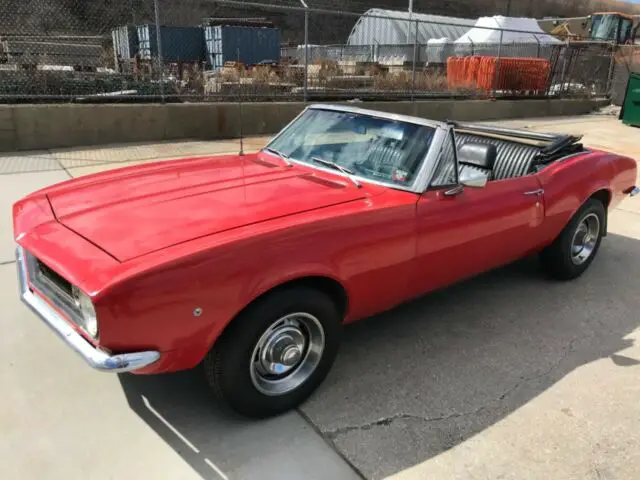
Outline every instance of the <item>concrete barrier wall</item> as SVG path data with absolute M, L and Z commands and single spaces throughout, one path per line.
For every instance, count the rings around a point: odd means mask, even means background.
M 240 105 L 227 103 L 205 104 L 142 104 L 96 105 L 60 104 L 48 105 L 0 105 L 0 151 L 35 150 L 116 143 L 191 139 L 209 140 L 239 137 L 240 131 Z M 408 102 L 364 102 L 354 104 L 363 107 L 439 120 L 450 119 L 462 121 L 470 121 L 585 114 L 609 102 L 584 99 L 546 100 L 441 100 Z M 305 106 L 300 102 L 277 103 L 242 103 L 242 134 L 247 135 L 267 135 L 275 133 L 295 117 Z

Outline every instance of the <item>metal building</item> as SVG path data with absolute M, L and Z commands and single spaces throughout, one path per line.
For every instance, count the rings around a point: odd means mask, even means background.
M 379 9 L 374 8 L 367 11 L 358 19 L 349 36 L 347 45 L 400 45 L 413 44 L 416 31 L 417 31 L 417 44 L 426 44 L 428 40 L 446 38 L 453 41 L 462 36 L 475 25 L 476 19 L 469 19 L 423 14 L 410 12 Z

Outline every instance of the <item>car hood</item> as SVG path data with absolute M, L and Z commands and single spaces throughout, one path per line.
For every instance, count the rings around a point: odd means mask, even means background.
M 82 178 L 46 192 L 55 215 L 59 222 L 99 247 L 120 261 L 125 261 L 142 255 L 197 238 L 277 218 L 364 198 L 368 188 L 359 189 L 344 179 L 299 165 L 289 168 L 280 165 L 280 160 L 261 154 L 256 155 L 216 157 L 177 161 L 122 169 Z

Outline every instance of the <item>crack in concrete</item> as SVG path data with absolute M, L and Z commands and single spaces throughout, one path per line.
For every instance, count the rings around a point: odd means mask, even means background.
M 549 375 L 562 364 L 574 350 L 575 344 L 582 341 L 593 337 L 593 334 L 575 338 L 568 343 L 559 359 L 552 363 L 550 367 L 543 372 L 537 374 L 529 377 L 522 378 L 511 387 L 494 399 L 474 410 L 467 412 L 458 412 L 435 417 L 425 417 L 420 415 L 405 413 L 401 413 L 359 425 L 349 425 L 324 432 L 322 433 L 332 440 L 341 435 L 357 430 L 364 431 L 383 426 L 388 426 L 399 420 L 416 420 L 422 422 L 428 423 L 445 421 L 453 419 L 476 415 L 484 410 L 495 409 L 498 403 L 502 402 L 512 393 L 525 384 L 542 378 Z
M 601 474 L 598 468 L 596 467 L 594 467 L 594 470 L 596 474 L 598 480 L 601 480 L 602 478 Z
M 499 396 L 494 402 L 502 401 L 522 385 L 545 377 L 551 374 L 561 363 L 565 361 L 568 356 L 574 351 L 574 345 L 579 342 L 593 337 L 593 335 L 584 336 L 575 338 L 569 342 L 565 348 L 563 353 L 557 361 L 551 364 L 549 368 L 538 374 L 528 377 L 523 378 L 513 386 Z
M 365 431 L 380 426 L 387 426 L 398 420 L 416 420 L 427 423 L 443 421 L 476 414 L 486 408 L 483 406 L 471 412 L 458 413 L 454 413 L 437 417 L 424 417 L 419 415 L 403 413 L 394 415 L 390 417 L 379 419 L 378 420 L 361 425 L 353 425 L 342 427 L 329 431 L 323 433 L 332 439 L 338 436 L 357 430 Z
M 62 162 L 61 160 L 55 157 L 54 158 L 55 162 L 60 166 L 63 171 L 67 174 L 70 179 L 72 179 L 74 178 L 63 163 Z

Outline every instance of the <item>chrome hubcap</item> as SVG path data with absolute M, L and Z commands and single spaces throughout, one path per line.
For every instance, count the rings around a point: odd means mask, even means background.
M 283 317 L 274 322 L 263 334 L 258 341 L 253 351 L 250 366 L 250 373 L 252 382 L 256 389 L 266 395 L 273 396 L 282 395 L 295 389 L 305 382 L 315 370 L 321 359 L 324 347 L 324 331 L 318 319 L 307 313 L 295 313 Z
M 577 265 L 583 264 L 590 258 L 594 251 L 600 234 L 600 221 L 596 214 L 591 213 L 583 218 L 573 236 L 571 253 L 572 255 L 572 262 Z
M 260 356 L 260 365 L 264 372 L 271 374 L 282 374 L 286 373 L 294 367 L 300 359 L 306 343 L 304 336 L 298 328 L 291 326 L 285 326 L 277 329 L 269 335 L 261 349 Z

